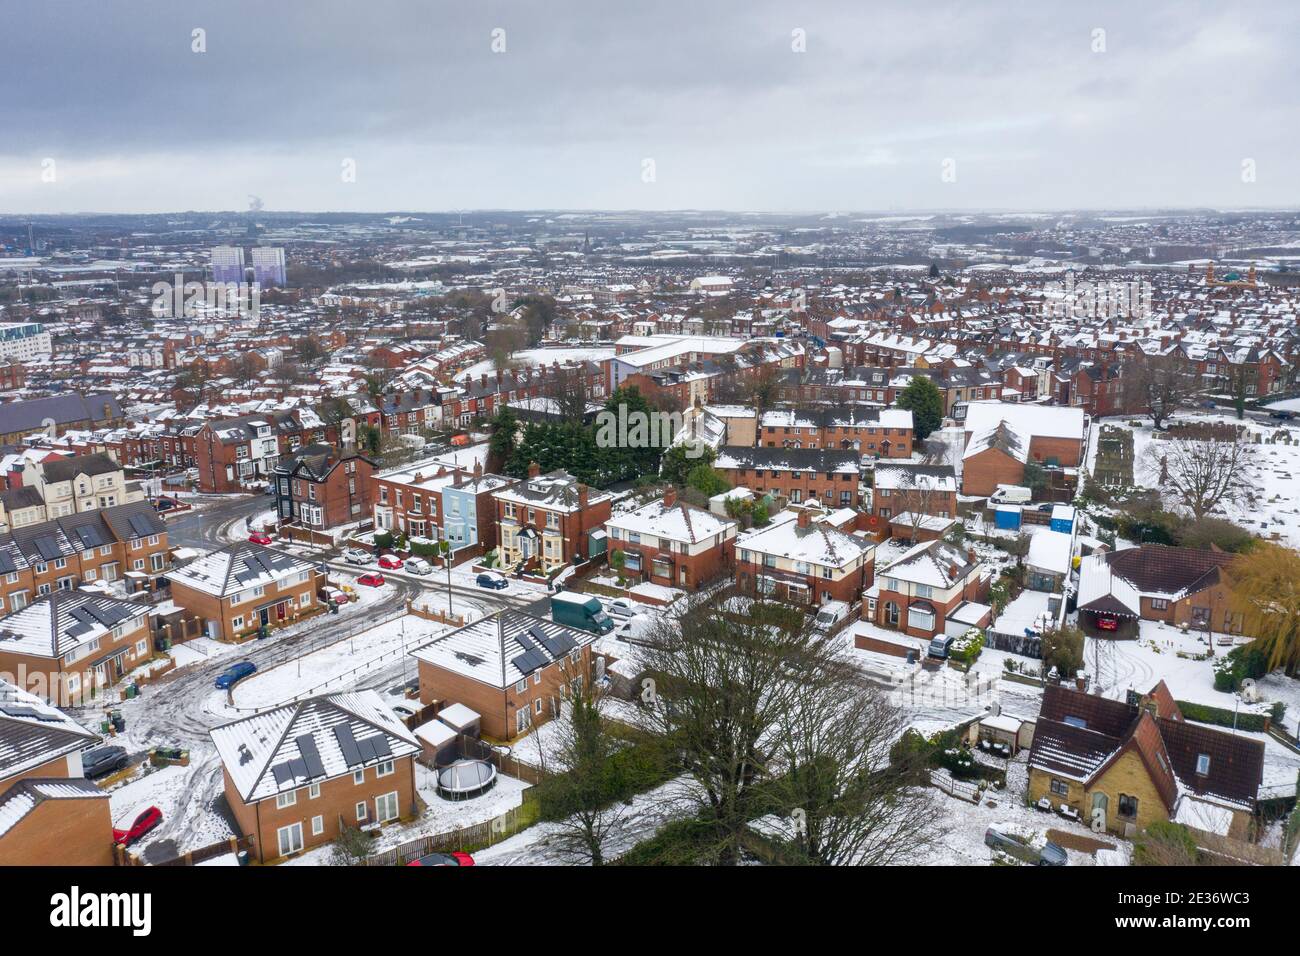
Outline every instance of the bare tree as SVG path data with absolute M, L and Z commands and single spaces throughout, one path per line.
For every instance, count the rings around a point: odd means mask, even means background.
M 615 755 L 624 744 L 613 733 L 603 710 L 604 693 L 589 680 L 579 679 L 573 683 L 574 689 L 564 707 L 566 722 L 551 757 L 555 765 L 536 789 L 544 816 L 554 821 L 555 832 L 553 841 L 560 853 L 576 862 L 598 866 L 603 864 L 606 842 L 624 827 L 625 819 L 618 799 L 624 781 L 619 780 L 614 761 Z
M 1175 410 L 1187 403 L 1199 390 L 1195 375 L 1190 371 L 1177 351 L 1172 351 L 1166 354 L 1149 356 L 1130 361 L 1123 366 L 1120 381 L 1122 403 L 1125 410 L 1145 412 L 1151 416 L 1156 429 L 1163 429 L 1167 420 Z
M 1203 518 L 1220 505 L 1237 501 L 1249 487 L 1244 471 L 1253 458 L 1252 447 L 1240 432 L 1231 440 L 1216 440 L 1212 438 L 1175 438 L 1150 444 L 1148 454 L 1158 472 L 1158 483 L 1162 489 L 1167 488 L 1179 503 L 1188 509 L 1197 520 Z
M 936 825 L 930 792 L 916 785 L 918 766 L 890 762 L 890 747 L 906 727 L 904 716 L 864 679 L 851 662 L 827 662 L 821 679 L 801 684 L 794 707 L 781 716 L 778 728 L 777 771 L 770 789 L 774 810 L 785 822 L 786 846 L 797 862 L 825 865 L 889 865 L 914 861 L 916 852 L 934 843 L 941 833 Z
M 652 717 L 664 741 L 676 749 L 694 782 L 698 813 L 712 835 L 699 846 L 706 861 L 726 865 L 738 864 L 743 849 L 759 839 L 753 827 L 756 820 L 777 818 L 792 835 L 780 855 L 795 862 L 833 864 L 892 861 L 921 842 L 927 831 L 924 797 L 912 794 L 913 777 L 889 763 L 889 748 L 900 728 L 899 718 L 843 657 L 835 640 L 814 630 L 798 608 L 756 599 L 743 614 L 719 614 L 715 599 L 694 599 L 679 616 L 662 618 L 645 652 Z

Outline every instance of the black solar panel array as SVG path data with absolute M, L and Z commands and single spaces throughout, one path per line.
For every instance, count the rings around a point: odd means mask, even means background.
M 138 537 L 146 537 L 155 533 L 154 526 L 145 515 L 130 515 L 128 518 L 128 523 L 134 535 Z
M 44 535 L 35 539 L 33 543 L 41 557 L 48 561 L 56 559 L 62 555 L 62 550 L 59 545 L 57 539 L 50 535 Z
M 563 656 L 577 646 L 575 641 L 566 633 L 562 631 L 553 635 L 547 635 L 538 625 L 531 625 L 528 630 L 530 635 L 543 645 L 550 653 L 552 657 L 557 659 Z
M 527 634 L 521 632 L 515 636 L 524 652 L 512 659 L 512 663 L 522 674 L 528 674 L 546 665 L 550 661 L 543 651 L 535 645 Z
M 100 546 L 106 543 L 104 540 L 99 528 L 93 525 L 84 525 L 74 529 L 83 546 L 83 550 Z
M 345 761 L 349 767 L 390 756 L 392 751 L 384 734 L 377 734 L 358 740 L 354 737 L 351 727 L 347 725 L 336 725 L 333 731 L 343 753 Z
M 7 550 L 0 550 L 0 573 L 7 574 L 16 572 L 18 569 L 11 553 Z

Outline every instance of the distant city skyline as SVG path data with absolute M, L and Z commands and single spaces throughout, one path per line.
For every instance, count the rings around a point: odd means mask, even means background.
M 1288 209 L 1300 207 L 1299 6 L 1282 2 L 1057 5 L 877 4 L 829 9 L 763 0 L 750 4 L 492 4 L 440 7 L 413 0 L 374 0 L 363 8 L 342 0 L 267 5 L 246 0 L 181 5 L 158 0 L 123 5 L 53 0 L 8 10 L 0 48 L 0 74 L 11 93 L 0 107 L 0 214 L 330 211 L 587 210 L 933 213 L 1099 210 Z

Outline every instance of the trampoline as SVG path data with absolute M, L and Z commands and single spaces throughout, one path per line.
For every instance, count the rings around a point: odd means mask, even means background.
M 452 800 L 468 799 L 486 793 L 495 783 L 497 770 L 490 761 L 476 759 L 460 759 L 437 771 L 439 795 Z

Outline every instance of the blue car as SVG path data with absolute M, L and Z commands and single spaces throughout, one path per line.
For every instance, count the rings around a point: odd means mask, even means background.
M 492 589 L 507 589 L 510 583 L 501 575 L 490 572 L 485 572 L 478 575 L 476 579 L 477 586 Z
M 256 665 L 249 661 L 243 661 L 232 665 L 216 678 L 214 686 L 218 689 L 228 689 L 241 679 L 257 671 Z

